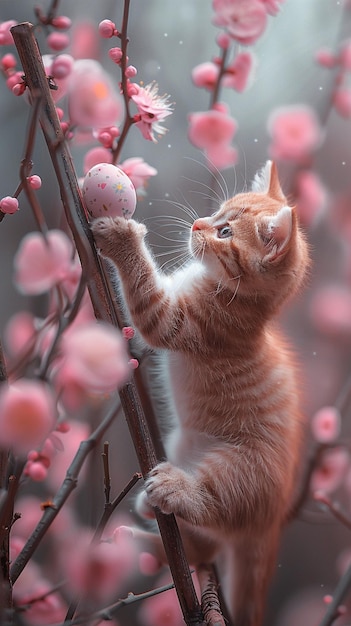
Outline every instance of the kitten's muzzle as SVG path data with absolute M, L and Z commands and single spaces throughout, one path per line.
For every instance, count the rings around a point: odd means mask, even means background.
M 211 226 L 205 218 L 200 218 L 196 220 L 195 220 L 192 226 L 192 231 L 202 230 L 211 228 Z

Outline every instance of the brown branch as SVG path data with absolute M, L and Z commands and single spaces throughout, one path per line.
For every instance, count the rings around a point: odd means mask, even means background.
M 218 585 L 213 567 L 212 565 L 202 564 L 196 568 L 196 571 L 199 582 L 201 593 L 201 603 L 204 620 L 207 626 L 226 626 L 226 623 L 222 614 L 219 597 L 218 596 Z
M 51 95 L 40 52 L 33 31 L 33 26 L 27 22 L 15 26 L 11 30 L 23 68 L 27 85 L 34 99 L 40 93 L 41 103 L 40 123 L 50 154 L 58 181 L 67 220 L 71 230 L 83 268 L 89 278 L 88 286 L 96 317 L 110 322 L 119 327 L 125 325 L 121 311 L 115 304 L 106 279 L 103 264 L 97 254 L 92 235 L 87 220 L 71 156 L 67 147 Z M 165 515 L 155 512 L 185 621 L 190 626 L 200 626 L 202 622 L 201 610 L 197 599 L 176 521 L 173 515 Z M 120 390 L 120 398 L 143 475 L 147 475 L 157 462 L 157 458 L 137 389 L 132 380 Z M 20 569 L 15 563 L 12 569 L 17 578 Z

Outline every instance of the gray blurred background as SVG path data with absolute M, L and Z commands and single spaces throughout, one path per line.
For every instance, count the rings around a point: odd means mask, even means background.
M 283 313 L 282 322 L 299 353 L 303 374 L 304 408 L 308 417 L 323 404 L 333 404 L 349 373 L 351 346 L 351 333 L 323 333 L 315 327 L 309 313 L 311 300 L 316 290 L 330 284 L 349 288 L 350 273 L 345 252 L 349 242 L 336 225 L 334 212 L 337 199 L 342 198 L 345 204 L 344 218 L 346 223 L 351 207 L 351 124 L 329 109 L 334 73 L 317 65 L 314 59 L 316 50 L 325 46 L 337 51 L 340 40 L 350 36 L 351 15 L 340 0 L 285 0 L 277 17 L 269 19 L 268 28 L 254 48 L 258 62 L 254 84 L 243 95 L 226 89 L 222 94 L 239 126 L 234 142 L 239 154 L 238 165 L 223 172 L 229 193 L 241 190 L 267 158 L 269 141 L 266 126 L 270 111 L 277 106 L 304 103 L 314 106 L 325 128 L 325 139 L 315 158 L 314 168 L 328 189 L 328 202 L 324 214 L 307 230 L 314 261 L 306 292 Z M 217 30 L 211 23 L 212 11 L 210 0 L 132 0 L 129 27 L 130 44 L 128 50 L 130 62 L 138 68 L 138 79 L 146 84 L 156 79 L 161 93 L 168 93 L 175 104 L 174 113 L 165 121 L 169 132 L 156 144 L 144 140 L 136 127 L 132 127 L 121 158 L 141 156 L 159 171 L 150 181 L 146 197 L 138 203 L 136 219 L 155 217 L 148 224 L 155 253 L 164 252 L 167 243 L 160 235 L 166 234 L 156 216 L 184 214 L 168 201 L 191 204 L 201 216 L 214 208 L 202 193 L 211 180 L 202 155 L 187 141 L 187 116 L 189 112 L 208 109 L 209 92 L 195 88 L 191 81 L 191 69 L 199 63 L 209 60 L 218 52 L 215 42 Z M 292 623 L 284 615 L 286 605 L 302 592 L 308 598 L 321 597 L 332 590 L 338 578 L 335 558 L 349 543 L 348 533 L 327 516 L 313 515 L 313 521 L 304 519 L 295 522 L 286 530 L 266 625 L 287 626 Z M 27 308 L 39 314 L 44 306 L 42 300 L 19 295 L 12 283 L 12 260 L 19 242 L 25 233 L 35 228 L 35 222 L 25 200 L 21 198 L 21 211 L 0 223 L 0 271 L 1 281 L 0 332 L 13 312 Z M 19 166 L 22 157 L 29 110 L 23 99 L 14 97 L 3 84 L 0 96 L 0 197 L 12 194 L 17 187 Z M 43 178 L 43 186 L 38 195 L 50 226 L 60 225 L 61 209 L 58 191 L 44 142 L 38 131 L 33 171 Z M 123 5 L 121 1 L 62 0 L 59 13 L 69 15 L 75 25 L 88 18 L 95 25 L 107 17 L 120 25 Z M 122 423 L 116 435 L 118 455 L 116 490 L 123 485 L 135 468 L 134 454 L 128 446 L 128 436 Z M 34 2 L 30 0 L 0 0 L 0 20 L 33 21 Z M 118 69 L 106 56 L 111 42 L 97 39 L 100 60 L 117 83 L 120 79 Z M 293 167 L 278 163 L 284 190 L 288 193 L 293 189 Z M 71 146 L 78 176 L 82 175 L 83 156 L 88 146 Z M 124 619 L 121 613 L 120 624 L 131 624 L 131 617 Z M 44 39 L 39 37 L 42 52 L 46 52 Z M 345 435 L 350 430 L 346 418 Z M 43 2 L 45 10 L 50 3 Z

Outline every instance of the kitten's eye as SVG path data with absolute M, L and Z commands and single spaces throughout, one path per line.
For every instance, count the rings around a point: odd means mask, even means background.
M 217 230 L 217 234 L 218 238 L 227 238 L 232 236 L 232 231 L 229 225 L 226 225 L 221 227 Z

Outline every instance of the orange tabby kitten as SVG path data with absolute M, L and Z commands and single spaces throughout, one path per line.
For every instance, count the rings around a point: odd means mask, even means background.
M 288 206 L 280 186 L 275 165 L 269 162 L 255 178 L 251 192 L 238 194 L 224 203 L 214 215 L 196 220 L 191 228 L 190 249 L 194 260 L 168 277 L 158 269 L 144 241 L 146 227 L 133 220 L 100 218 L 92 226 L 97 247 L 117 266 L 126 300 L 134 323 L 149 346 L 166 350 L 175 406 L 179 422 L 166 443 L 168 460 L 157 465 L 149 474 L 140 506 L 146 515 L 151 506 L 177 516 L 189 561 L 192 565 L 217 561 L 224 594 L 237 626 L 258 626 L 262 622 L 264 599 L 275 561 L 280 531 L 291 505 L 300 457 L 302 422 L 298 406 L 299 394 L 293 355 L 273 321 L 281 306 L 301 286 L 308 263 L 307 245 L 299 229 L 294 209 Z M 161 546 L 154 537 L 154 549 L 160 557 Z

